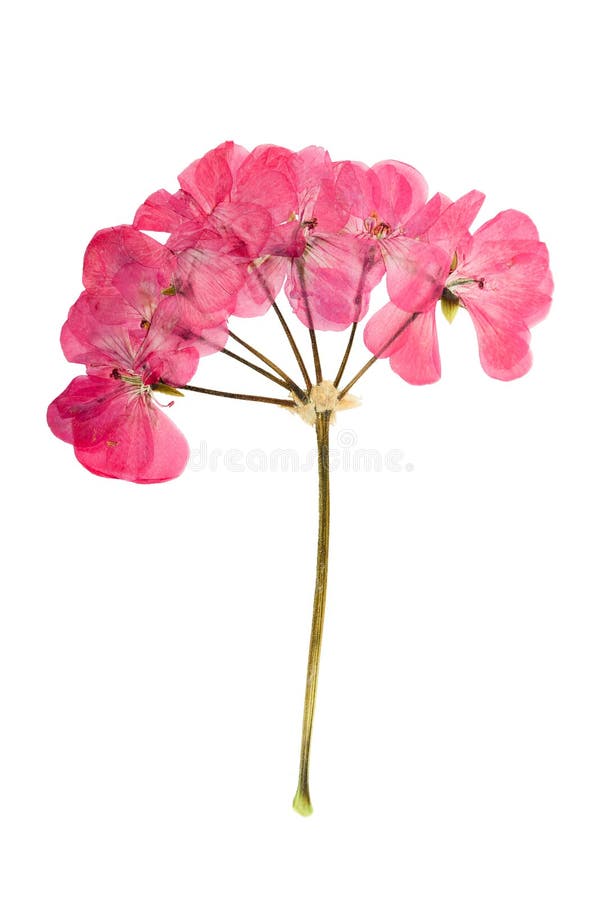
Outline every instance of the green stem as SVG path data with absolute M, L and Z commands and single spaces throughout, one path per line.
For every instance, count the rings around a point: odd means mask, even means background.
M 265 377 L 288 390 L 290 390 L 290 386 L 287 382 L 272 374 L 272 373 L 227 349 L 223 348 L 220 352 L 229 357 L 238 361 L 257 372 L 261 374 Z
M 312 351 L 315 370 L 316 381 L 318 385 L 322 380 L 322 371 L 320 357 L 317 343 L 312 314 L 306 286 L 304 263 L 299 257 L 296 261 L 296 266 L 298 274 L 298 279 L 307 317 Z
M 338 387 L 346 367 L 354 341 L 358 323 L 353 322 L 349 338 L 344 355 L 334 382 L 334 386 Z
M 237 393 L 199 387 L 191 385 L 179 386 L 177 390 L 185 390 L 215 396 L 251 401 L 260 402 L 277 405 L 284 407 L 296 407 L 296 403 L 292 400 L 275 398 L 255 395 Z
M 304 379 L 307 391 L 310 391 L 312 384 L 307 368 L 301 355 L 299 349 L 290 329 L 277 303 L 273 300 L 272 307 L 276 314 L 287 338 L 295 357 Z
M 313 812 L 309 790 L 309 763 L 312 731 L 316 697 L 326 598 L 328 562 L 330 512 L 329 467 L 329 438 L 330 412 L 317 413 L 316 424 L 319 489 L 319 514 L 316 577 L 311 634 L 310 639 L 305 693 L 298 786 L 292 806 L 300 815 L 307 816 Z
M 365 255 L 356 295 L 354 301 L 358 314 L 363 293 L 367 274 L 374 263 L 374 249 L 371 245 L 369 252 Z M 336 377 L 333 383 L 335 387 L 338 387 L 346 367 L 353 344 L 357 328 L 358 321 L 353 321 L 348 343 Z
M 309 332 L 315 369 L 316 383 L 319 384 L 322 380 L 322 372 L 319 352 L 317 343 L 315 330 L 310 327 Z
M 228 333 L 231 338 L 250 352 L 268 366 L 284 380 L 288 385 L 290 390 L 297 396 L 304 401 L 308 398 L 302 389 L 294 382 L 286 372 L 250 344 L 228 329 Z
M 276 303 L 268 283 L 257 265 L 252 264 L 251 267 L 254 274 L 270 302 L 272 307 L 276 314 L 283 329 L 294 355 L 306 384 L 306 390 L 309 392 L 312 386 L 308 372 L 295 340 L 288 325 L 281 311 Z

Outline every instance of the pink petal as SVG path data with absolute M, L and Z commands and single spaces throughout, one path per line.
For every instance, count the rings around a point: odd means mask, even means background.
M 536 227 L 532 220 L 525 214 L 516 210 L 505 210 L 479 228 L 476 233 L 480 242 L 509 240 L 510 241 L 518 240 L 539 241 L 539 235 Z
M 107 324 L 121 325 L 143 338 L 143 329 L 152 319 L 155 310 L 162 298 L 163 292 L 171 283 L 175 269 L 176 261 L 172 252 L 150 237 L 129 226 L 100 231 L 91 241 L 86 254 L 84 265 L 84 281 L 87 286 L 85 306 L 87 315 Z M 82 307 L 84 302 L 80 298 L 75 306 Z
M 364 163 L 350 161 L 336 162 L 334 166 L 335 192 L 338 204 L 345 210 L 347 215 L 351 215 L 362 221 L 371 215 L 375 208 L 379 193 L 379 187 L 377 179 L 371 170 Z
M 343 330 L 354 322 L 360 321 L 367 311 L 371 291 L 383 276 L 383 268 L 376 243 L 350 234 L 314 237 L 311 241 L 303 258 L 296 261 L 286 285 L 286 293 L 297 316 L 304 325 L 320 330 Z
M 56 435 L 74 445 L 76 456 L 83 465 L 95 474 L 142 483 L 160 482 L 176 477 L 184 470 L 189 454 L 187 442 L 182 434 L 154 403 L 150 397 L 121 382 L 87 376 L 82 376 L 75 379 L 51 405 L 48 411 L 48 423 Z
M 268 240 L 263 250 L 264 255 L 276 256 L 292 258 L 297 258 L 302 256 L 306 247 L 305 229 L 299 220 L 293 220 L 274 227 Z
M 297 181 L 297 205 L 295 210 L 301 221 L 314 220 L 313 228 L 320 233 L 335 233 L 343 228 L 348 218 L 348 213 L 338 205 L 335 189 L 334 168 L 328 152 L 321 147 L 311 146 L 302 150 L 293 157 Z
M 289 266 L 288 260 L 278 256 L 273 256 L 250 263 L 246 271 L 246 278 L 243 286 L 237 295 L 233 315 L 244 317 L 251 317 L 263 315 L 271 306 L 281 289 Z
M 98 318 L 95 311 L 94 295 L 84 292 L 70 309 L 67 321 L 61 332 L 61 345 L 66 358 L 70 361 L 87 365 L 103 365 L 130 369 L 137 354 L 147 338 L 147 331 L 136 316 L 133 326 L 116 322 L 105 322 Z
M 394 236 L 380 241 L 387 275 L 386 283 L 390 300 L 400 308 L 410 312 L 415 311 L 423 312 L 435 304 L 442 294 L 451 259 L 450 255 L 440 247 L 401 236 Z
M 410 165 L 393 160 L 389 160 L 378 163 L 371 168 L 378 181 L 379 196 L 375 197 L 375 210 L 381 219 L 393 228 L 403 225 L 406 221 L 425 205 L 428 191 L 427 185 L 422 175 Z
M 452 255 L 461 241 L 468 233 L 469 229 L 484 201 L 486 195 L 476 190 L 472 190 L 444 209 L 437 220 L 431 225 L 425 236 L 427 240 L 444 248 L 448 253 Z
M 529 347 L 530 334 L 526 325 L 513 319 L 502 307 L 492 307 L 472 306 L 465 303 L 475 326 L 478 341 L 480 361 L 485 372 L 496 379 L 507 381 L 523 376 L 531 367 L 532 359 Z
M 366 345 L 373 355 L 383 358 L 390 357 L 390 363 L 393 370 L 409 383 L 417 385 L 430 384 L 440 379 L 441 367 L 437 337 L 435 314 L 435 307 L 415 317 L 389 302 L 369 320 L 365 328 L 364 339 Z
M 185 222 L 191 219 L 202 218 L 206 215 L 194 201 L 190 195 L 181 190 L 172 195 L 163 188 L 148 197 L 144 204 L 136 211 L 133 226 L 138 229 L 160 232 L 172 232 Z
M 170 267 L 171 256 L 164 246 L 149 236 L 142 233 L 132 226 L 124 225 L 102 230 L 96 233 L 87 247 L 84 259 L 83 274 L 83 285 L 90 290 L 102 289 L 113 284 L 113 279 L 128 265 L 134 263 L 140 267 L 155 271 Z
M 532 325 L 539 321 L 547 314 L 551 300 L 552 283 L 548 268 L 548 256 L 546 246 L 538 242 L 526 240 L 510 240 L 479 243 L 477 239 L 478 231 L 472 241 L 469 257 L 460 263 L 458 268 L 449 279 L 448 285 L 467 305 L 485 310 L 488 306 L 501 307 L 515 320 Z M 454 279 L 473 278 L 472 283 L 452 285 Z
M 186 168 L 178 178 L 181 186 L 194 200 L 205 213 L 210 213 L 221 202 L 229 200 L 233 184 L 233 174 L 240 166 L 247 153 L 244 149 L 230 142 L 225 142 L 209 152 Z
M 263 248 L 268 239 L 272 229 L 272 219 L 269 211 L 260 205 L 227 201 L 218 205 L 210 215 L 185 222 L 174 230 L 167 241 L 167 248 L 176 254 L 191 249 L 205 250 L 237 257 L 241 259 L 253 259 L 267 252 Z
M 287 220 L 297 207 L 297 195 L 294 165 L 294 153 L 286 148 L 270 145 L 264 145 L 256 148 L 245 158 L 237 173 L 232 195 L 234 200 L 244 203 L 257 204 L 264 207 L 270 214 L 275 225 Z
M 237 295 L 243 284 L 244 274 L 242 266 L 226 254 L 211 253 L 197 249 L 184 251 L 177 259 L 177 293 L 169 301 L 183 327 L 199 336 L 204 329 L 220 325 L 234 309 Z
M 191 346 L 183 346 L 175 350 L 169 350 L 159 345 L 155 349 L 150 345 L 147 349 L 142 360 L 138 365 L 137 370 L 143 376 L 145 384 L 153 384 L 161 381 L 175 387 L 186 385 L 193 377 L 197 369 L 200 354 L 198 344 Z M 220 335 L 223 329 L 219 329 L 216 333 Z M 206 338 L 207 331 L 203 334 Z M 225 341 L 227 336 L 225 331 Z
M 407 221 L 404 227 L 405 236 L 416 238 L 426 234 L 444 211 L 448 207 L 452 204 L 451 200 L 443 194 L 437 193 L 423 206 L 418 209 Z
M 262 206 L 256 204 L 236 202 L 222 204 L 216 208 L 210 222 L 223 237 L 223 244 L 219 247 L 221 251 L 249 259 L 254 259 L 260 256 L 272 230 L 273 220 L 269 211 Z

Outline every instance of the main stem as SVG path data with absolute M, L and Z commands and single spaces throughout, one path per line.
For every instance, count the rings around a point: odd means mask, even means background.
M 309 816 L 313 811 L 310 799 L 309 786 L 309 764 L 312 730 L 316 697 L 326 598 L 328 562 L 330 512 L 329 463 L 329 436 L 330 412 L 316 413 L 316 423 L 319 493 L 319 514 L 316 577 L 311 634 L 310 639 L 305 694 L 298 787 L 293 802 L 294 809 L 303 816 Z

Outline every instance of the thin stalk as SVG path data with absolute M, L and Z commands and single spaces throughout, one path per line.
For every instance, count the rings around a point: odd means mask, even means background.
M 250 344 L 228 329 L 228 333 L 230 337 L 254 355 L 268 366 L 282 378 L 288 385 L 290 390 L 303 400 L 307 399 L 304 392 L 293 380 L 286 372 Z
M 342 399 L 345 395 L 354 385 L 368 370 L 376 361 L 381 358 L 381 354 L 388 348 L 419 315 L 419 312 L 414 312 L 409 317 L 387 342 L 381 347 L 377 354 L 370 358 L 367 362 L 343 389 L 338 393 L 338 400 Z
M 307 291 L 306 287 L 304 265 L 302 260 L 299 257 L 296 261 L 296 266 L 298 273 L 298 278 L 307 316 L 309 331 L 317 384 L 322 381 L 322 371 L 319 353 L 311 310 Z
M 346 367 L 354 341 L 358 323 L 353 322 L 347 346 L 336 377 L 333 383 L 335 387 L 338 387 Z
M 374 251 L 372 246 L 364 259 L 356 295 L 354 301 L 358 313 L 360 313 L 359 307 L 362 299 L 367 273 L 374 263 Z M 353 344 L 357 328 L 358 321 L 353 321 L 348 343 L 336 377 L 333 383 L 335 387 L 338 387 L 346 367 Z
M 265 369 L 261 367 L 225 348 L 222 348 L 220 352 L 229 357 L 238 361 L 257 372 L 263 375 L 263 376 L 285 388 L 286 390 L 290 390 L 290 386 L 288 382 L 281 379 Z
M 315 330 L 310 327 L 309 332 L 311 344 L 315 369 L 316 381 L 318 385 L 322 380 L 322 372 L 319 352 L 317 343 Z
M 275 301 L 272 301 L 272 307 L 275 312 L 284 331 L 297 362 L 305 382 L 306 390 L 311 391 L 312 383 L 307 369 L 291 331 L 280 309 Z
M 229 398 L 241 400 L 260 402 L 277 405 L 284 407 L 296 407 L 294 400 L 283 399 L 254 395 L 237 393 L 199 387 L 191 385 L 179 386 L 177 390 L 185 390 L 209 395 Z
M 310 391 L 312 384 L 306 366 L 290 329 L 281 311 L 277 305 L 274 297 L 268 283 L 262 274 L 258 266 L 252 265 L 253 271 L 266 296 L 270 300 L 271 305 L 277 316 L 283 329 L 294 355 L 304 379 L 307 391 Z
M 316 424 L 319 489 L 319 517 L 315 590 L 306 682 L 298 784 L 292 807 L 301 815 L 308 816 L 312 811 L 309 789 L 309 763 L 312 731 L 316 697 L 326 598 L 328 563 L 330 513 L 329 468 L 329 436 L 330 412 L 317 413 Z

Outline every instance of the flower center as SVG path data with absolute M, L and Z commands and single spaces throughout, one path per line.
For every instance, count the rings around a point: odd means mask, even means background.
M 313 217 L 302 221 L 301 225 L 309 231 L 309 232 L 314 230 L 317 224 L 317 218 Z
M 391 233 L 392 229 L 390 225 L 381 219 L 377 212 L 373 211 L 364 221 L 364 227 L 368 234 L 379 239 L 387 237 Z
M 123 381 L 128 384 L 139 389 L 140 394 L 151 394 L 151 385 L 145 384 L 141 376 L 133 373 L 124 373 L 115 368 L 111 372 L 111 378 Z

